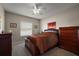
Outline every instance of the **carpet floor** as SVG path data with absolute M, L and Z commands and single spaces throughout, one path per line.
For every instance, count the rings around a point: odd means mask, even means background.
M 76 54 L 70 52 L 60 48 L 56 47 L 54 48 L 42 55 L 43 56 L 76 56 Z M 21 44 L 18 44 L 12 48 L 12 56 L 31 56 L 30 52 L 29 52 L 27 48 L 26 50 L 24 43 L 19 43 Z

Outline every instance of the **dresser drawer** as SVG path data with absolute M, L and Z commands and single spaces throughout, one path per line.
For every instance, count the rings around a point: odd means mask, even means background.
M 78 41 L 73 40 L 69 40 L 63 39 L 65 40 L 59 40 L 59 43 L 68 44 L 72 45 L 70 44 L 75 45 L 79 46 L 78 43 Z
M 74 38 L 65 38 L 67 39 L 63 38 L 59 38 L 62 39 L 58 41 L 60 41 L 71 42 L 75 43 L 73 42 L 79 42 L 78 39 Z
M 64 44 L 60 46 L 62 48 L 71 52 L 75 53 L 79 55 L 79 48 L 77 47 L 72 46 L 74 45 L 64 45 Z

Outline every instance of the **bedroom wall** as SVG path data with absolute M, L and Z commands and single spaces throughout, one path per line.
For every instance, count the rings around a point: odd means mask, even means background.
M 4 21 L 5 23 L 5 16 L 4 9 L 0 4 L 0 33 L 1 33 L 3 29 L 4 32 L 5 28 L 4 25 L 5 25 Z
M 38 28 L 37 29 L 33 28 L 32 31 L 33 29 L 33 34 L 36 34 L 40 32 L 40 31 L 39 27 L 40 29 L 39 23 L 40 21 L 36 19 L 24 16 L 13 13 L 9 12 L 5 12 L 5 26 L 6 32 L 9 32 L 11 29 L 12 33 L 12 42 L 19 42 L 23 40 L 21 36 L 20 35 L 20 23 L 21 21 L 32 22 L 34 24 L 32 25 L 37 25 Z M 17 28 L 10 28 L 10 23 L 16 23 L 17 24 Z M 24 25 L 27 26 L 29 25 Z
M 69 9 L 63 12 L 48 18 L 46 18 L 41 20 L 41 31 L 44 31 L 44 29 L 47 29 L 47 23 L 53 21 L 51 22 L 56 21 L 56 26 L 57 30 L 59 27 L 70 26 L 79 26 L 79 6 L 75 6 L 75 7 Z

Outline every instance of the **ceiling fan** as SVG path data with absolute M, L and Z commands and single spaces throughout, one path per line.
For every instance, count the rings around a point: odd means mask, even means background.
M 39 4 L 35 3 L 34 5 L 33 3 L 33 10 L 32 10 L 34 15 L 38 15 L 41 14 L 42 10 L 43 12 L 43 6 L 42 8 L 41 4 Z

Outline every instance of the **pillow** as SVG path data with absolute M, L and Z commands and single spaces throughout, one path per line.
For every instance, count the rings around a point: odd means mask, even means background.
M 49 30 L 47 31 L 43 31 L 46 32 L 56 32 L 58 31 Z
M 46 32 L 52 32 L 57 33 L 59 31 L 56 29 L 47 29 L 43 31 Z

